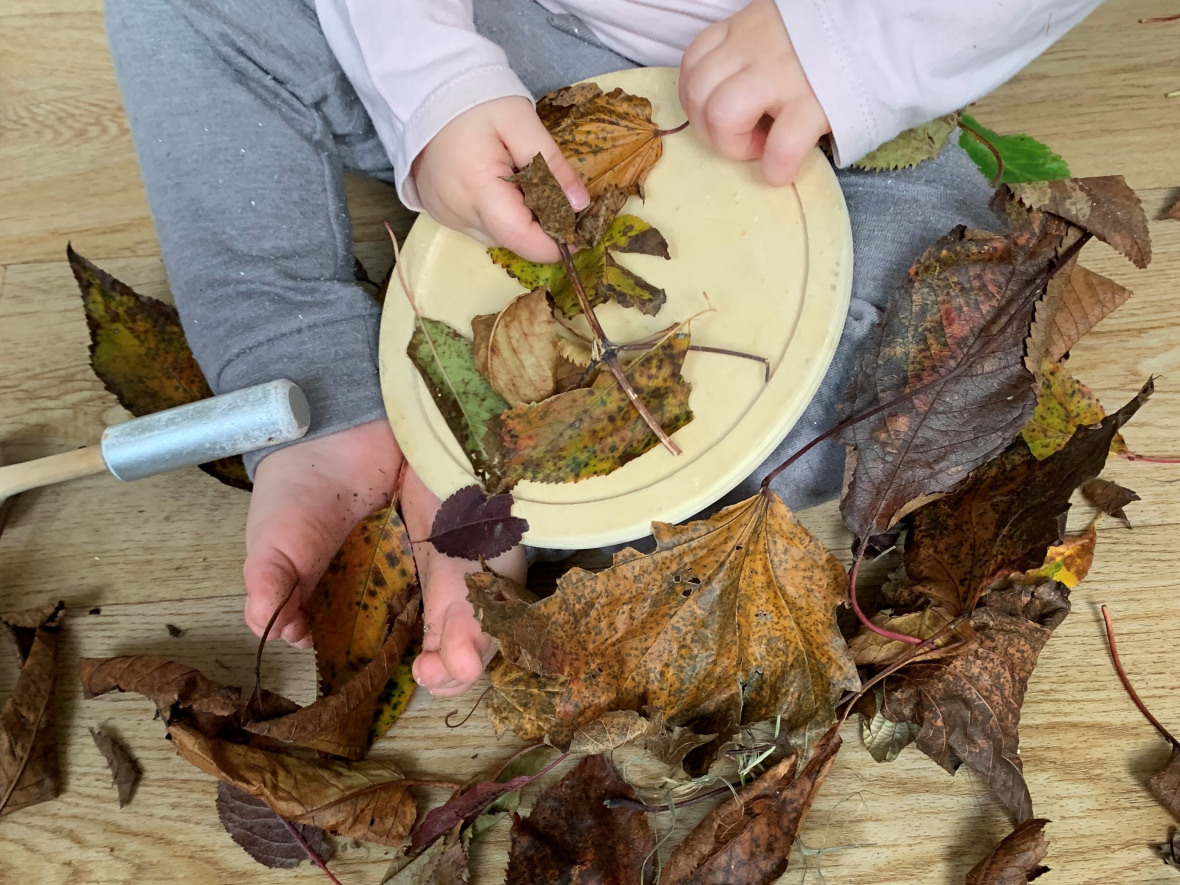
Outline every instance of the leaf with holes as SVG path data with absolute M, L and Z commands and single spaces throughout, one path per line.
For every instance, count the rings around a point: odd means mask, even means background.
M 854 168 L 876 171 L 890 171 L 912 167 L 938 156 L 959 122 L 959 112 L 944 115 L 902 132 L 852 164 Z
M 959 144 L 989 181 L 995 181 L 997 169 L 996 158 L 983 142 L 969 131 L 968 127 L 976 132 L 996 149 L 1003 163 L 1003 170 L 999 183 L 1010 183 L 1070 178 L 1071 172 L 1064 160 L 1047 146 L 1025 134 L 1000 135 L 981 124 L 970 115 L 962 114 L 963 129 L 959 138 Z
M 512 497 L 506 494 L 489 496 L 477 485 L 473 484 L 460 489 L 443 501 L 435 517 L 428 540 L 443 554 L 469 560 L 493 559 L 519 544 L 528 528 L 528 521 L 511 515 Z
M 233 840 L 257 862 L 269 868 L 290 869 L 309 859 L 306 851 L 277 814 L 261 801 L 224 782 L 219 782 L 216 803 L 219 821 Z M 302 838 L 321 860 L 328 862 L 335 852 L 331 844 L 325 840 L 322 829 L 302 824 L 292 824 Z

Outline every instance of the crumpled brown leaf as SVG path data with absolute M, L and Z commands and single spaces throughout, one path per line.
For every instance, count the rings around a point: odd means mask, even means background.
M 307 853 L 277 814 L 261 801 L 224 782 L 219 782 L 216 803 L 219 820 L 232 839 L 255 860 L 266 867 L 290 869 L 309 859 Z M 324 839 L 322 830 L 302 824 L 292 824 L 302 838 L 322 861 L 330 861 L 334 853 L 332 845 Z
M 965 885 L 1026 885 L 1050 870 L 1040 863 L 1048 852 L 1048 841 L 1043 832 L 1044 826 L 1051 821 L 1045 819 L 1031 819 L 1019 825 L 986 857 L 968 872 Z
M 112 773 L 112 784 L 116 787 L 120 809 L 130 801 L 137 783 L 142 773 L 138 764 L 125 747 L 100 729 L 90 728 L 89 733 Z
M 0 621 L 16 645 L 21 662 L 21 670 L 13 690 L 0 712 L 0 816 L 55 798 L 60 791 L 60 774 L 57 750 L 53 696 L 57 644 L 65 614 L 65 603 L 59 602 L 42 607 L 0 615 Z
M 1084 497 L 1099 510 L 1106 514 L 1123 521 L 1129 529 L 1130 524 L 1123 508 L 1133 502 L 1141 500 L 1140 496 L 1133 491 L 1111 481 L 1100 478 L 1095 478 L 1083 484 L 1081 490 Z
M 1180 823 L 1180 750 L 1173 749 L 1173 752 L 1165 766 L 1149 778 L 1148 787 L 1153 796 L 1172 816 L 1176 820 Z
M 521 188 L 526 206 L 534 213 L 543 231 L 560 244 L 573 245 L 579 243 L 579 236 L 576 228 L 577 220 L 576 214 L 565 193 L 542 154 L 538 153 L 527 166 L 506 179 Z
M 1036 310 L 1027 345 L 1026 365 L 1039 383 L 1041 379 L 1041 365 L 1044 361 L 1057 362 L 1064 358 L 1074 345 L 1100 321 L 1124 303 L 1132 294 L 1128 289 L 1101 275 L 1079 265 L 1075 258 L 1049 281 L 1045 297 Z
M 834 727 L 819 740 L 814 756 L 796 777 L 797 758 L 791 757 L 777 764 L 735 796 L 713 810 L 685 839 L 667 861 L 659 881 L 668 885 L 769 885 L 777 880 L 786 869 L 796 835 L 841 745 L 838 730 Z
M 511 833 L 511 845 L 506 881 L 507 885 L 551 885 L 558 882 L 581 883 L 610 883 L 614 885 L 642 885 L 654 855 L 652 835 L 644 812 L 626 808 L 607 808 L 604 801 L 617 798 L 637 799 L 634 791 L 605 755 L 586 756 L 570 773 L 540 795 L 528 818 L 514 817 Z
M 616 555 L 613 567 L 596 574 L 575 568 L 559 579 L 557 593 L 534 604 L 489 598 L 485 588 L 468 585 L 484 629 L 499 640 L 506 659 L 521 669 L 570 680 L 557 704 L 549 738 L 565 747 L 578 728 L 613 710 L 660 711 L 671 725 L 693 725 L 696 731 L 729 734 L 739 725 L 782 716 L 782 729 L 797 747 L 806 748 L 835 720 L 833 705 L 844 691 L 859 688 L 856 670 L 835 624 L 835 609 L 845 598 L 848 578 L 839 562 L 797 522 L 776 494 L 767 491 L 705 519 L 680 526 L 653 523 L 656 551 L 645 557 L 630 549 Z

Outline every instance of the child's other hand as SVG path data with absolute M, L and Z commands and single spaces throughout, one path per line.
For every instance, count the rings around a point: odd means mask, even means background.
M 542 153 L 576 211 L 585 207 L 590 200 L 585 188 L 537 116 L 531 102 L 522 97 L 506 97 L 479 104 L 450 121 L 427 145 L 414 160 L 413 173 L 423 207 L 439 222 L 489 245 L 503 246 L 532 261 L 556 262 L 560 257 L 556 246 L 534 219 L 518 187 L 504 179 Z
M 359 520 L 388 504 L 395 492 L 403 457 L 387 422 L 381 420 L 282 449 L 264 458 L 258 466 L 247 522 L 244 574 L 247 596 L 245 610 L 247 625 L 259 636 L 292 586 L 297 588 L 269 634 L 303 648 L 311 644 L 310 625 L 304 609 L 335 552 Z M 493 650 L 491 640 L 482 633 L 467 597 L 464 575 L 479 568 L 478 564 L 442 556 L 429 543 L 415 545 L 415 555 L 423 587 L 425 632 L 423 652 L 413 665 L 416 679 L 435 695 L 460 695 L 478 678 Z M 407 471 L 401 495 L 402 512 L 411 538 L 427 538 L 439 503 L 412 471 Z M 516 580 L 523 581 L 526 565 L 522 548 L 517 548 L 492 562 L 493 567 Z
M 694 132 L 724 157 L 739 161 L 761 158 L 764 179 L 773 186 L 792 184 L 806 155 L 831 126 L 800 64 L 783 21 L 774 0 L 754 0 L 730 18 L 705 28 L 683 54 L 678 93 Z

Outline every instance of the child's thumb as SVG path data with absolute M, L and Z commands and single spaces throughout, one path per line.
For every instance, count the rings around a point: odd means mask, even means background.
M 305 581 L 299 570 L 286 554 L 276 547 L 265 543 L 265 538 L 262 543 L 254 544 L 244 563 L 243 572 L 246 591 L 245 620 L 252 631 L 260 638 L 274 617 L 268 636 L 269 640 L 281 638 L 293 644 L 302 645 L 309 639 L 309 625 L 301 607 L 303 594 L 300 587 Z

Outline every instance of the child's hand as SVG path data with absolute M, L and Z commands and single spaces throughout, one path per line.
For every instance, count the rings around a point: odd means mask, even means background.
M 503 179 L 530 162 L 538 152 L 543 155 L 576 211 L 585 207 L 590 201 L 585 188 L 561 153 L 526 98 L 506 97 L 479 104 L 450 121 L 427 145 L 414 160 L 413 173 L 422 204 L 435 220 L 489 245 L 503 246 L 534 262 L 556 262 L 560 257 L 556 245 L 541 229 L 526 206 L 519 188 Z
M 245 612 L 247 624 L 258 636 L 292 586 L 297 588 L 269 634 L 303 648 L 311 645 L 310 626 L 303 609 L 343 540 L 362 518 L 387 505 L 395 492 L 403 456 L 386 421 L 377 421 L 285 448 L 263 458 L 258 468 L 248 516 L 244 573 L 247 596 Z M 435 695 L 459 695 L 477 679 L 492 651 L 492 641 L 482 633 L 469 602 L 463 576 L 479 565 L 442 556 L 429 544 L 417 544 L 415 554 L 423 589 L 426 631 L 423 651 L 414 664 L 415 678 Z M 427 538 L 439 503 L 412 472 L 407 472 L 400 502 L 410 538 Z M 521 547 L 495 560 L 492 566 L 518 581 L 524 579 L 525 561 Z
M 761 157 L 764 177 L 769 184 L 777 186 L 792 184 L 807 153 L 830 128 L 829 121 L 803 71 L 774 0 L 754 0 L 730 18 L 703 29 L 684 53 L 680 69 L 679 96 L 694 132 L 727 159 L 742 161 Z

